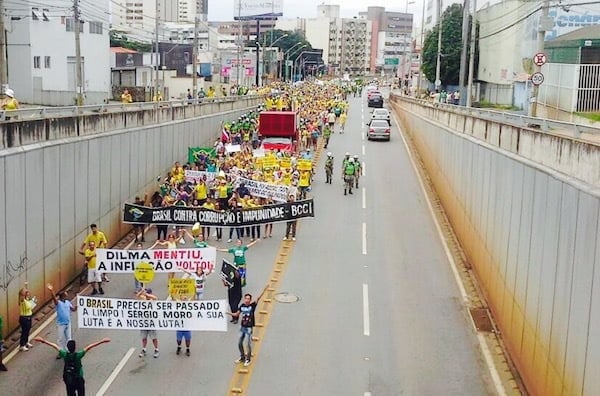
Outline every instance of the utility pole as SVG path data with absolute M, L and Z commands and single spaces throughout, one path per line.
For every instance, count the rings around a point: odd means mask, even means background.
M 82 69 L 81 54 L 80 31 L 81 26 L 80 21 L 80 17 L 78 0 L 74 0 L 74 22 L 75 44 L 76 66 L 76 106 L 83 106 L 83 92 Z
M 199 18 L 197 14 L 195 17 L 194 31 L 193 48 L 192 54 L 193 58 L 192 66 L 193 70 L 192 72 L 193 86 L 192 93 L 194 98 L 197 98 L 197 85 L 198 75 L 197 70 L 198 64 L 197 60 L 198 56 L 198 38 L 199 22 Z
M 419 77 L 417 81 L 417 93 L 418 95 L 421 89 L 421 83 L 423 76 L 422 66 L 423 64 L 423 56 L 424 50 L 423 52 L 424 40 L 424 32 L 425 15 L 426 1 L 424 0 L 423 2 L 422 13 L 421 25 L 420 48 L 420 52 L 419 56 L 420 60 L 419 65 Z
M 155 0 L 155 11 L 156 15 L 155 22 L 155 71 L 154 90 L 153 97 L 158 98 L 159 86 L 159 0 Z
M 463 5 L 462 35 L 462 48 L 460 60 L 459 79 L 460 105 L 465 105 L 465 93 L 466 89 L 465 78 L 467 63 L 467 49 L 469 45 L 468 35 L 469 31 L 469 16 L 470 12 L 469 7 L 469 0 L 464 0 Z
M 469 67 L 467 88 L 466 97 L 466 106 L 471 108 L 472 102 L 472 89 L 474 73 L 475 46 L 476 40 L 476 32 L 477 20 L 476 16 L 477 4 L 477 0 L 473 0 L 473 14 L 471 28 L 470 55 L 469 53 Z M 461 95 L 461 101 L 462 99 L 462 93 Z
M 437 8 L 438 30 L 437 56 L 436 61 L 436 73 L 435 88 L 436 90 L 440 88 L 441 84 L 440 76 L 441 58 L 442 31 L 443 24 L 442 23 L 442 16 L 441 12 L 442 4 L 442 0 L 437 0 Z
M 540 19 L 540 24 L 538 28 L 537 45 L 537 53 L 544 53 L 544 44 L 546 32 L 546 26 L 549 14 L 549 0 L 544 0 L 542 7 L 542 13 Z M 532 97 L 532 101 L 529 108 L 530 110 L 529 114 L 532 118 L 537 116 L 537 107 L 539 91 L 539 85 L 533 85 Z M 535 72 L 541 72 L 541 66 L 535 65 Z
M 242 5 L 241 0 L 237 0 L 238 4 L 238 25 L 239 30 L 238 39 L 238 47 L 236 75 L 237 77 L 237 84 L 241 86 L 241 75 L 242 59 L 242 55 L 243 39 L 242 41 L 243 33 L 243 28 L 241 16 L 241 7 Z M 258 73 L 258 70 L 255 72 Z
M 0 0 L 0 93 L 4 92 L 8 86 L 7 54 L 6 39 L 6 32 L 4 22 L 4 0 Z

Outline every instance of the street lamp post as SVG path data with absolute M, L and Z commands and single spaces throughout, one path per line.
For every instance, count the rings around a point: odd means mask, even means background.
M 316 51 L 302 51 L 295 59 L 293 63 L 294 64 L 294 68 L 295 72 L 293 74 L 292 78 L 293 80 L 295 73 L 296 75 L 297 70 L 295 67 L 296 64 L 299 58 L 301 58 L 303 54 L 307 53 L 312 54 L 321 54 L 320 52 Z
M 307 46 L 307 44 L 303 44 L 303 45 L 295 50 L 288 56 L 286 56 L 286 63 L 287 63 L 288 59 L 292 57 L 294 55 L 299 51 Z M 286 64 L 286 68 L 285 75 L 287 81 L 288 79 L 288 68 L 287 64 Z M 293 74 L 293 66 L 295 62 L 295 59 L 294 62 L 292 64 L 292 68 L 291 70 Z M 291 49 L 287 51 L 289 52 Z
M 284 63 L 287 61 L 287 54 L 292 50 L 297 47 L 297 46 L 302 44 L 302 42 L 298 42 L 287 50 L 287 51 L 284 52 L 284 57 L 283 55 L 284 60 L 283 64 Z M 279 68 L 279 75 L 281 79 L 282 73 L 282 64 L 280 61 Z M 286 66 L 286 72 L 287 70 L 287 64 Z M 284 75 L 284 79 L 285 81 L 285 77 Z
M 286 33 L 271 42 L 267 48 L 272 48 L 274 44 L 275 44 L 280 40 L 284 38 L 288 37 L 288 34 Z M 263 51 L 263 74 L 266 74 L 266 67 L 265 67 L 267 63 L 266 61 L 265 54 L 266 48 L 264 48 Z M 269 55 L 269 72 L 270 72 L 272 60 L 271 55 Z

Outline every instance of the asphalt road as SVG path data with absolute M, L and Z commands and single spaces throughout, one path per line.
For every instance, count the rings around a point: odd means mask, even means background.
M 365 99 L 350 98 L 350 110 L 345 134 L 334 133 L 329 149 L 335 155 L 335 172 L 333 185 L 324 184 L 323 155 L 313 187 L 316 218 L 300 222 L 297 238 L 278 291 L 295 294 L 301 299 L 293 303 L 274 303 L 272 314 L 258 355 L 250 366 L 248 396 L 439 395 L 492 395 L 488 372 L 480 356 L 474 331 L 468 321 L 447 259 L 398 131 L 394 124 L 391 142 L 369 142 L 362 138 L 369 113 Z M 73 330 L 80 347 L 108 335 L 113 341 L 90 352 L 83 360 L 88 394 L 96 394 L 112 376 L 115 380 L 106 389 L 105 395 L 227 395 L 229 383 L 236 370 L 238 327 L 231 325 L 226 333 L 193 333 L 191 357 L 175 355 L 175 331 L 159 332 L 160 358 L 138 358 L 140 346 L 138 331 Z M 31 351 L 21 352 L 8 363 L 9 372 L 0 374 L 0 393 L 10 395 L 60 395 L 65 393 L 61 378 L 62 365 L 51 348 L 38 344 Z M 284 225 L 275 225 L 273 238 L 263 240 L 248 251 L 248 292 L 258 293 L 269 279 L 284 230 Z M 345 151 L 359 155 L 365 166 L 365 175 L 354 195 L 344 196 L 340 164 Z M 112 281 L 104 287 L 108 296 L 133 297 L 133 278 L 112 275 Z M 205 299 L 226 298 L 226 291 L 216 274 L 208 278 Z M 166 297 L 166 278 L 158 276 L 152 287 L 159 297 Z M 57 331 L 53 322 L 41 334 L 54 342 Z M 155 239 L 153 229 L 146 239 Z M 224 241 L 216 246 L 229 246 Z

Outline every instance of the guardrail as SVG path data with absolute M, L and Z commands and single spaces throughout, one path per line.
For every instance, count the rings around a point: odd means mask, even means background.
M 565 134 L 574 138 L 582 138 L 582 134 L 600 135 L 600 127 L 596 127 L 580 124 L 542 118 L 533 117 L 507 112 L 486 109 L 467 107 L 442 103 L 433 103 L 430 101 L 391 93 L 391 95 L 396 96 L 403 100 L 415 102 L 421 105 L 449 110 L 464 115 L 480 118 L 486 120 L 491 120 L 518 127 L 533 128 L 544 132 Z
M 49 118 L 66 117 L 96 113 L 121 112 L 181 107 L 189 105 L 232 102 L 243 99 L 257 98 L 261 95 L 249 95 L 239 96 L 235 96 L 214 98 L 174 100 L 158 102 L 139 102 L 91 105 L 79 106 L 50 107 L 44 107 L 24 108 L 16 110 L 0 110 L 0 122 L 4 122 L 12 120 L 33 120 Z

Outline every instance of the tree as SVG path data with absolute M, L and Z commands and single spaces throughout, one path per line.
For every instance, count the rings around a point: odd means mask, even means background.
M 311 44 L 307 41 L 301 33 L 293 31 L 286 31 L 277 29 L 273 29 L 271 34 L 271 30 L 268 30 L 259 34 L 258 41 L 261 46 L 264 44 L 268 47 L 271 43 L 275 43 L 274 47 L 280 48 L 280 51 L 285 52 L 300 42 L 301 44 L 296 47 L 297 48 L 304 44 L 307 46 L 303 50 L 311 50 L 312 48 Z M 256 42 L 251 41 L 246 43 L 246 46 L 254 46 Z M 285 35 L 286 34 L 288 36 L 280 39 L 279 38 Z
M 457 85 L 459 81 L 460 63 L 460 57 L 462 49 L 462 22 L 463 8 L 461 4 L 453 4 L 445 10 L 442 16 L 442 29 L 440 67 L 440 79 L 443 85 Z M 439 22 L 426 36 L 424 41 L 422 57 L 423 61 L 421 69 L 429 81 L 435 82 L 439 24 Z

